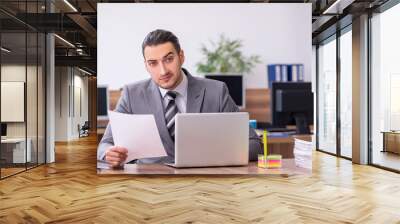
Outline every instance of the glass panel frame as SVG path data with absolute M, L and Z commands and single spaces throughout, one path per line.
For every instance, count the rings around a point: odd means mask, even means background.
M 352 140 L 352 110 L 352 83 L 352 67 L 352 39 L 351 35 L 352 29 L 352 24 L 349 25 L 339 30 L 335 34 L 324 40 L 317 46 L 317 61 L 317 81 L 317 116 L 316 120 L 317 126 L 316 130 L 317 150 L 323 152 L 346 159 L 352 160 L 352 150 L 351 146 Z M 342 45 L 342 40 L 346 41 Z M 343 110 L 347 110 L 345 115 Z
M 400 68 L 398 65 L 398 59 L 397 55 L 400 50 L 400 45 L 398 42 L 400 35 L 394 26 L 400 18 L 400 4 L 395 4 L 389 1 L 386 5 L 382 5 L 382 9 L 376 10 L 377 13 L 372 15 L 369 20 L 371 29 L 369 33 L 371 41 L 370 44 L 370 68 L 369 91 L 370 96 L 369 101 L 369 140 L 371 143 L 369 146 L 369 164 L 391 170 L 396 172 L 400 172 L 400 106 L 398 99 L 398 95 L 400 95 Z M 391 130 L 399 130 L 394 132 Z
M 0 59 L 0 81 L 19 82 L 24 82 L 23 89 L 23 122 L 17 121 L 18 122 L 11 121 L 7 122 L 7 139 L 0 144 L 0 180 L 45 163 L 46 161 L 46 34 L 20 21 L 14 20 L 11 14 L 9 15 L 0 12 L 2 18 L 10 18 L 10 21 L 15 21 L 6 29 L 0 29 L 0 46 L 5 48 L 11 51 L 1 50 Z M 18 13 L 44 13 L 46 9 L 42 7 L 46 4 L 45 0 L 29 1 L 18 1 Z M 12 168 L 3 168 L 6 166 L 18 166 L 18 169 Z M 9 151 L 12 153 L 6 156 L 5 150 Z M 2 2 L 0 6 L 7 6 Z M 0 110 L 4 109 L 0 104 Z M 10 139 L 12 143 L 7 143 Z M 6 45 L 10 45 L 8 49 Z M 7 161 L 2 157 L 6 157 Z M 25 4 L 28 3 L 29 7 Z
M 317 107 L 318 124 L 317 142 L 318 140 L 317 149 L 320 151 L 328 152 L 328 153 L 336 155 L 337 145 L 337 139 L 336 135 L 337 131 L 336 114 L 336 80 L 337 76 L 336 61 L 336 35 L 333 35 L 318 46 L 317 51 L 318 58 L 317 59 L 318 67 L 317 74 L 318 78 L 317 93 L 318 91 L 317 100 L 318 102 Z
M 340 62 L 340 79 L 339 83 L 340 87 L 339 95 L 340 99 L 339 100 L 340 104 L 339 108 L 340 114 L 340 124 L 339 128 L 340 132 L 340 156 L 350 159 L 352 158 L 352 31 L 352 26 L 350 25 L 341 31 L 340 40 L 339 52 Z
M 26 136 L 27 132 L 26 105 L 26 93 L 27 87 L 26 83 L 27 73 L 27 44 L 26 33 L 21 32 L 15 33 L 1 33 L 1 46 L 7 46 L 10 52 L 2 52 L 1 63 L 1 76 L 0 80 L 2 84 L 0 88 L 2 92 L 3 101 L 3 105 L 0 106 L 0 109 L 3 114 L 9 114 L 10 118 L 1 118 L 2 123 L 6 125 L 7 132 L 4 139 L 1 140 L 2 162 L 2 178 L 13 175 L 26 170 L 26 162 L 29 155 L 29 151 L 27 151 L 27 140 Z M 4 99 L 12 96 L 16 96 L 8 103 Z M 23 113 L 19 113 L 22 108 Z M 11 113 L 15 115 L 11 118 Z

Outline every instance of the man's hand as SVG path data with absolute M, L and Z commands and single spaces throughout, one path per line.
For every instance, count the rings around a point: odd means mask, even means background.
M 114 168 L 121 167 L 126 159 L 127 159 L 127 155 L 128 151 L 126 148 L 117 146 L 113 146 L 106 150 L 105 159 L 110 166 Z

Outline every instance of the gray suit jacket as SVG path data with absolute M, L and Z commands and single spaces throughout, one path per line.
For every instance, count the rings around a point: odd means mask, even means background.
M 174 143 L 167 130 L 164 114 L 164 109 L 160 92 L 158 86 L 150 79 L 127 85 L 123 89 L 121 96 L 115 111 L 122 113 L 137 114 L 153 114 L 155 118 L 156 123 L 160 136 L 168 157 L 142 159 L 139 161 L 145 163 L 164 162 L 173 162 L 174 158 Z M 188 79 L 187 100 L 187 113 L 235 112 L 239 111 L 239 109 L 230 96 L 225 83 L 218 81 L 195 77 L 191 76 L 187 70 L 183 69 Z M 262 153 L 262 144 L 260 139 L 257 135 L 254 130 L 249 128 L 249 159 L 252 161 L 257 160 L 257 154 Z M 98 147 L 98 160 L 104 160 L 105 150 L 114 144 L 110 125 L 109 123 L 103 137 Z

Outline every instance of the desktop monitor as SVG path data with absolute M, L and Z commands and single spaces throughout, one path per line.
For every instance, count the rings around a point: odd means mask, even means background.
M 7 135 L 7 124 L 5 123 L 1 123 L 1 137 L 6 137 Z
M 244 108 L 245 106 L 245 90 L 243 82 L 243 76 L 241 75 L 227 74 L 210 74 L 205 76 L 206 78 L 220 81 L 224 82 L 227 86 L 230 95 L 236 104 L 238 106 Z
M 273 82 L 272 85 L 271 99 L 272 107 L 271 105 L 272 117 L 272 125 L 275 127 L 285 127 L 288 125 L 296 125 L 296 134 L 310 134 L 309 125 L 313 123 L 313 113 L 314 109 L 313 102 L 313 95 L 310 82 Z
M 108 88 L 105 86 L 98 86 L 97 89 L 97 115 L 98 119 L 106 119 L 108 116 L 108 108 L 109 110 L 108 104 L 109 106 L 108 99 Z

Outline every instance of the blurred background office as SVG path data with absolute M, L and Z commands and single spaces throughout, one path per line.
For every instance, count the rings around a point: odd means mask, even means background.
M 147 4 L 103 4 L 98 6 L 98 69 L 99 73 L 98 78 L 99 94 L 109 93 L 109 99 L 100 97 L 99 109 L 102 113 L 98 128 L 104 128 L 107 122 L 105 105 L 110 104 L 114 107 L 123 85 L 150 78 L 145 68 L 140 45 L 147 33 L 155 29 L 166 29 L 176 34 L 185 53 L 185 62 L 183 66 L 193 75 L 222 81 L 226 83 L 233 98 L 242 111 L 249 111 L 251 119 L 257 120 L 258 128 L 280 129 L 282 132 L 296 130 L 287 128 L 288 125 L 296 125 L 295 118 L 307 117 L 301 121 L 308 127 L 303 132 L 310 133 L 308 125 L 313 125 L 313 106 L 311 60 L 312 51 L 311 40 L 311 4 L 246 4 L 222 3 L 206 4 L 156 4 L 149 8 Z M 294 82 L 290 85 L 275 87 L 276 95 L 280 102 L 275 102 L 272 91 L 273 81 L 280 82 Z M 163 12 L 171 13 L 167 19 L 163 19 Z M 133 25 L 135 29 L 126 29 Z M 135 24 L 139 20 L 143 21 L 139 24 Z M 191 27 L 196 27 L 195 33 Z M 293 94 L 298 97 L 293 99 Z
M 304 5 L 304 1 L 290 1 L 281 10 L 289 10 L 298 7 L 308 7 L 307 14 L 285 14 L 273 20 L 267 17 L 267 13 L 258 12 L 262 17 L 243 16 L 237 10 L 233 15 L 223 14 L 208 23 L 217 29 L 206 33 L 207 23 L 203 24 L 193 16 L 187 16 L 192 22 L 190 29 L 177 31 L 187 56 L 187 68 L 195 75 L 222 80 L 230 86 L 230 91 L 241 110 L 250 112 L 250 118 L 257 120 L 258 128 L 267 128 L 276 133 L 296 133 L 308 126 L 314 141 L 316 150 L 363 164 L 367 164 L 396 171 L 400 171 L 399 102 L 396 97 L 400 92 L 399 76 L 400 72 L 396 55 L 400 50 L 398 25 L 400 21 L 400 6 L 396 0 L 344 1 L 311 0 Z M 4 178 L 42 164 L 56 162 L 55 151 L 58 145 L 67 144 L 71 141 L 79 141 L 87 135 L 100 135 L 107 122 L 107 110 L 114 108 L 118 100 L 122 83 L 130 82 L 147 77 L 140 56 L 140 42 L 148 30 L 142 29 L 142 20 L 133 21 L 122 16 L 110 15 L 113 20 L 119 20 L 114 27 L 124 31 L 126 35 L 110 32 L 106 35 L 116 35 L 110 45 L 96 45 L 103 40 L 97 39 L 100 25 L 112 20 L 98 18 L 99 3 L 133 3 L 127 6 L 140 9 L 142 1 L 55 0 L 1 0 L 0 5 L 1 126 L 2 138 L 0 149 L 0 177 Z M 237 68 L 234 63 L 227 67 L 237 70 L 224 69 L 214 70 L 212 64 L 202 52 L 202 45 L 210 52 L 215 52 L 221 40 L 221 34 L 225 35 L 225 45 L 237 41 L 241 42 L 240 51 L 245 62 L 250 62 L 250 69 Z M 206 2 L 201 6 L 215 12 L 229 5 Z M 97 48 L 108 47 L 111 53 L 104 58 L 97 62 Z M 101 68 L 121 57 L 122 64 L 100 73 Z M 263 1 L 235 1 L 235 3 L 250 3 L 250 7 L 262 9 Z M 170 9 L 182 7 L 190 8 L 190 4 L 161 4 Z M 192 34 L 200 38 L 195 41 L 190 34 L 195 26 L 203 31 Z M 128 43 L 123 41 L 136 31 L 138 35 Z M 123 66 L 132 66 L 141 70 L 128 72 Z M 118 77 L 111 81 L 103 80 L 110 74 Z M 293 96 L 301 98 L 305 103 L 299 105 Z M 224 21 L 222 28 L 215 25 L 215 21 Z M 146 6 L 155 2 L 172 2 L 168 1 L 146 1 Z M 116 50 L 126 48 L 127 56 Z M 169 29 L 168 21 L 158 20 Z M 310 102 L 313 108 L 310 120 Z M 267 2 L 278 3 L 283 1 L 273 0 Z M 291 34 L 284 36 L 276 36 L 281 33 Z M 258 29 L 255 36 L 252 27 Z M 232 24 L 241 24 L 238 28 Z

